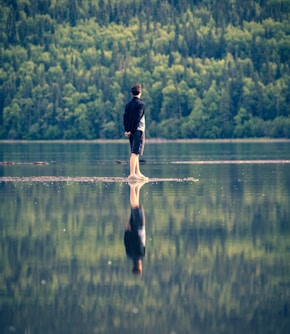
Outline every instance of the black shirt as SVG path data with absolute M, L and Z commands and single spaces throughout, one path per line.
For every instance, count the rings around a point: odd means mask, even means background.
M 126 105 L 124 114 L 123 119 L 124 128 L 126 132 L 131 132 L 135 131 L 138 127 L 141 119 L 145 112 L 144 105 L 143 101 L 139 98 L 135 97 L 133 97 L 131 101 Z

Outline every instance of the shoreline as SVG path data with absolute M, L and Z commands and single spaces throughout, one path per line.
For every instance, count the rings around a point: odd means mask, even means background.
M 146 138 L 146 144 L 179 143 L 285 143 L 289 142 L 290 144 L 290 139 L 284 138 L 245 138 L 237 139 L 239 138 L 231 139 L 174 139 L 152 138 Z M 66 140 L 62 139 L 58 140 L 18 140 L 4 139 L 0 140 L 0 144 L 31 143 L 64 143 L 68 144 L 72 143 L 89 144 L 96 144 L 117 143 L 115 144 L 122 143 L 128 143 L 128 139 L 106 139 L 84 140 Z

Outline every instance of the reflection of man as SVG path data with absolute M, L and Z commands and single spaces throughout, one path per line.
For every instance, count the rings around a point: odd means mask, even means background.
M 140 276 L 142 275 L 142 262 L 145 255 L 145 244 L 146 240 L 145 225 L 145 219 L 144 210 L 143 206 L 139 206 L 139 193 L 141 188 L 145 182 L 139 182 L 137 183 L 129 183 L 130 189 L 130 199 L 131 213 L 130 218 L 125 230 L 124 241 L 127 256 L 132 259 L 133 263 L 133 267 L 132 272 Z

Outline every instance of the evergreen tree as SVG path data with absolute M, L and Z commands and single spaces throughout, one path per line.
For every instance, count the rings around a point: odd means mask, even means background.
M 242 136 L 289 136 L 290 98 L 290 61 L 289 20 L 290 6 L 288 1 L 242 0 L 229 1 L 221 0 L 150 0 L 146 1 L 116 0 L 31 1 L 14 0 L 1 2 L 0 38 L 0 137 L 5 139 L 118 138 L 122 136 L 122 114 L 125 102 L 130 98 L 130 86 L 135 82 L 143 83 L 149 136 L 160 136 L 174 138 L 188 137 L 223 138 Z

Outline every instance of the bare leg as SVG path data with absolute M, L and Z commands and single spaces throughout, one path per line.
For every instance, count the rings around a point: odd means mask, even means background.
M 136 163 L 135 172 L 135 173 L 137 176 L 141 176 L 140 168 L 139 161 L 139 155 L 138 155 Z
M 129 177 L 136 177 L 136 171 L 137 165 L 139 158 L 138 154 L 132 153 L 130 159 L 130 173 Z
M 140 171 L 139 156 L 138 154 L 132 153 L 130 159 L 130 173 L 129 177 L 132 178 L 138 178 L 147 179 Z

